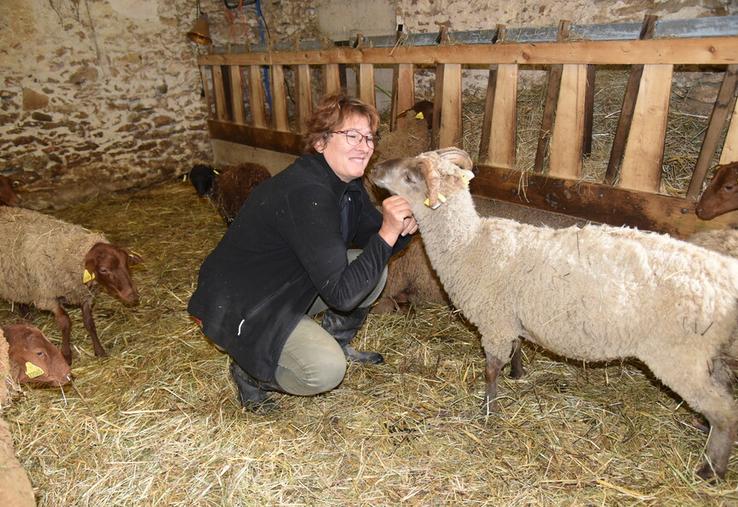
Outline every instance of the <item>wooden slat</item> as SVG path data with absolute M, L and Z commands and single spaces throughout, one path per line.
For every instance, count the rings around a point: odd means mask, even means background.
M 511 43 L 492 45 L 475 44 L 461 45 L 383 48 L 369 48 L 355 49 L 344 47 L 312 51 L 217 54 L 200 55 L 197 62 L 201 65 L 220 65 L 280 64 L 284 65 L 337 63 L 352 64 L 384 64 L 413 63 L 417 65 L 457 64 L 478 65 L 489 65 L 503 63 L 516 63 L 521 65 L 580 64 L 619 65 L 630 65 L 636 62 L 644 64 L 707 64 L 714 65 L 738 63 L 738 36 L 659 40 L 630 40 Z
M 438 139 L 438 147 L 441 148 L 455 146 L 460 146 L 461 138 L 461 94 L 462 90 L 461 75 L 461 65 L 457 64 L 451 64 L 447 65 L 443 65 L 441 88 L 441 94 L 436 96 L 434 104 L 437 107 L 440 101 L 440 117 Z
M 289 131 L 289 126 L 287 108 L 287 102 L 283 69 L 282 65 L 271 65 L 271 77 L 270 81 L 271 85 L 272 109 L 271 113 L 272 119 L 272 126 L 275 130 L 283 132 Z
M 625 225 L 647 230 L 666 232 L 683 239 L 696 231 L 711 228 L 738 227 L 738 218 L 733 214 L 727 214 L 710 221 L 702 221 L 695 215 L 695 202 L 690 199 L 634 191 L 586 181 L 553 178 L 529 172 L 523 173 L 516 170 L 510 170 L 483 165 L 476 165 L 477 176 L 471 181 L 471 190 L 476 195 L 495 199 L 618 226 Z
M 551 141 L 549 168 L 548 175 L 575 179 L 581 177 L 582 163 L 583 136 L 575 134 L 583 132 L 585 120 L 585 107 L 587 71 L 587 65 L 567 65 L 563 66 L 560 91 Z
M 555 111 L 556 111 L 560 88 L 563 69 L 563 65 L 559 64 L 549 66 L 546 95 L 544 105 L 544 107 L 534 162 L 534 172 L 543 173 L 545 160 L 548 150 L 549 142 L 552 132 Z M 559 24 L 557 34 L 557 42 L 563 42 L 569 38 L 570 28 L 570 22 L 566 20 L 562 20 Z
M 358 93 L 360 100 L 373 106 L 376 105 L 374 76 L 374 66 L 371 64 L 360 64 L 358 67 L 358 87 L 359 91 Z
M 661 178 L 663 154 L 673 70 L 673 65 L 646 65 L 644 67 L 624 157 L 619 186 L 623 188 L 653 192 L 658 192 Z
M 393 70 L 393 80 L 392 101 L 390 121 L 390 131 L 405 128 L 409 119 L 406 115 L 398 118 L 398 114 L 410 108 L 414 105 L 415 101 L 414 65 L 410 64 L 397 64 Z
M 719 164 L 726 164 L 738 161 L 738 101 L 736 101 L 731 118 L 730 124 L 722 150 Z
M 734 102 L 738 84 L 738 65 L 732 65 L 727 67 L 717 98 L 712 111 L 706 132 L 687 193 L 688 197 L 697 198 L 701 191 L 705 176 L 718 145 L 725 123 L 729 116 Z
M 231 102 L 232 120 L 237 123 L 245 123 L 242 76 L 240 66 L 233 65 L 228 68 L 229 72 L 230 96 Z
M 494 73 L 495 83 L 489 83 L 487 99 L 492 103 L 487 102 L 482 128 L 482 138 L 479 158 L 489 165 L 506 168 L 514 168 L 516 151 L 517 109 L 517 95 L 518 65 L 503 64 L 498 66 Z
M 215 98 L 216 118 L 219 120 L 228 120 L 228 115 L 226 101 L 226 94 L 223 79 L 222 68 L 219 64 L 212 67 L 213 87 Z
M 268 124 L 266 114 L 266 102 L 262 77 L 261 67 L 256 65 L 248 66 L 249 88 L 249 104 L 251 109 L 253 126 L 259 128 L 267 128 Z
M 643 65 L 637 64 L 631 66 L 629 77 L 624 96 L 620 114 L 614 137 L 604 181 L 609 184 L 613 184 L 617 178 L 621 162 L 625 148 L 625 144 L 628 136 L 643 71 Z M 652 39 L 655 29 L 655 25 L 658 17 L 653 15 L 646 15 L 641 28 L 639 38 L 643 40 Z
M 596 74 L 596 67 L 593 65 L 587 65 L 586 78 L 586 86 L 584 108 L 583 143 L 582 153 L 586 156 L 591 154 L 592 146 L 593 127 L 594 105 L 594 94 Z
M 299 132 L 305 132 L 306 124 L 312 112 L 312 94 L 310 74 L 310 67 L 306 64 L 296 66 L 296 86 L 297 90 L 296 94 L 297 110 L 297 123 Z
M 339 93 L 341 90 L 340 73 L 338 64 L 327 64 L 323 66 L 324 84 L 325 95 Z
M 269 150 L 298 155 L 301 154 L 302 141 L 302 137 L 297 134 L 289 132 L 280 132 L 269 129 L 262 129 L 241 124 L 225 121 L 209 120 L 208 123 L 210 138 L 257 147 Z

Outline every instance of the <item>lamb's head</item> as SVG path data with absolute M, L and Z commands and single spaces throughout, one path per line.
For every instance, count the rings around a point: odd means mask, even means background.
M 375 165 L 371 171 L 370 178 L 374 184 L 388 190 L 392 193 L 404 197 L 412 204 L 424 202 L 433 209 L 437 208 L 447 198 L 460 191 L 468 191 L 469 180 L 474 177 L 472 170 L 473 162 L 466 152 L 457 148 L 447 148 L 439 150 L 426 152 L 414 157 L 388 160 Z

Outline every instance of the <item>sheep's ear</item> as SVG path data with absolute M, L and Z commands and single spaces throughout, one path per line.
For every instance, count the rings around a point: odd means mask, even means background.
M 135 252 L 131 251 L 126 251 L 129 265 L 135 265 L 143 262 L 143 259 L 141 255 Z
M 438 156 L 452 163 L 465 170 L 471 170 L 473 166 L 473 162 L 468 153 L 460 148 L 453 147 L 436 150 Z
M 425 180 L 427 188 L 427 197 L 425 204 L 432 209 L 436 209 L 440 206 L 442 201 L 439 198 L 439 194 L 441 179 L 439 174 L 432 159 L 426 157 L 422 157 L 417 159 L 420 171 Z

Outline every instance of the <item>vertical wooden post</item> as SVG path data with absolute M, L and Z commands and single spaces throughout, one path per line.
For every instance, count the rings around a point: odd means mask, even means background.
M 593 125 L 594 103 L 594 94 L 596 74 L 596 66 L 591 64 L 586 66 L 586 86 L 584 108 L 583 143 L 582 151 L 585 156 L 591 154 L 592 147 Z
M 723 146 L 719 163 L 722 164 L 726 164 L 738 161 L 738 100 L 736 100 L 731 118 L 730 123 Z
M 212 86 L 212 80 L 207 78 L 208 74 L 206 70 L 204 65 L 200 65 L 199 67 L 201 79 L 201 83 L 204 96 L 206 100 L 208 115 L 208 119 L 213 118 L 213 96 L 211 88 Z M 212 70 L 210 75 L 212 76 Z
M 585 122 L 586 82 L 587 78 L 587 65 L 565 64 L 562 71 L 560 90 L 551 140 L 548 175 L 563 178 L 575 179 L 581 177 L 582 167 L 583 138 L 582 134 Z
M 298 132 L 303 133 L 305 130 L 307 121 L 312 111 L 312 91 L 310 79 L 310 68 L 308 64 L 297 64 L 296 80 L 297 86 L 297 118 Z
M 461 81 L 461 64 L 442 64 L 442 69 L 440 73 L 442 77 L 441 84 L 441 94 L 436 96 L 435 107 L 438 107 L 438 98 L 440 95 L 440 113 L 438 141 L 438 148 L 442 148 L 454 146 L 460 147 L 461 141 L 461 94 L 462 90 Z M 434 120 L 436 115 L 434 110 Z
M 325 94 L 328 95 L 337 93 L 341 91 L 341 86 L 339 68 L 339 64 L 326 64 L 323 66 L 324 86 Z
M 534 164 L 534 171 L 540 173 L 544 172 L 544 163 L 547 151 L 549 138 L 550 138 L 554 121 L 554 114 L 559 93 L 563 68 L 562 64 L 554 64 L 549 66 L 549 71 L 546 96 L 542 120 L 539 135 Z M 562 20 L 559 24 L 557 39 L 560 42 L 565 40 L 569 37 L 570 27 L 570 22 L 567 20 Z
M 230 65 L 229 67 L 231 107 L 233 117 L 232 121 L 239 124 L 245 124 L 243 89 L 241 70 L 240 65 Z
M 644 66 L 623 161 L 620 178 L 619 187 L 630 189 L 657 193 L 660 186 L 665 137 L 673 72 L 673 65 L 656 65 L 650 64 Z
M 216 115 L 217 120 L 222 121 L 228 120 L 227 106 L 226 104 L 225 97 L 226 93 L 223 81 L 222 67 L 219 65 L 213 65 L 212 68 L 214 88 Z
M 703 182 L 711 160 L 716 150 L 724 126 L 734 102 L 738 83 L 738 65 L 729 65 L 726 69 L 722 83 L 708 123 L 708 126 L 687 193 L 688 197 L 695 198 L 700 194 Z
M 254 127 L 261 128 L 267 128 L 268 125 L 266 117 L 265 95 L 263 86 L 261 69 L 259 65 L 248 65 L 249 89 L 249 103 L 252 115 L 252 123 Z
M 376 106 L 374 74 L 374 66 L 371 64 L 359 64 L 358 69 L 359 98 L 364 102 L 373 106 Z
M 643 64 L 632 65 L 624 96 L 620 114 L 614 137 L 607 169 L 604 179 L 605 183 L 612 185 L 617 178 L 618 172 L 625 148 L 625 143 L 627 139 L 632 121 L 636 100 L 643 70 Z M 639 39 L 643 40 L 653 38 L 657 16 L 650 15 L 646 15 L 640 31 Z
M 289 126 L 287 110 L 286 93 L 284 81 L 284 73 L 282 65 L 275 64 L 271 66 L 271 75 L 272 117 L 272 126 L 276 131 L 289 132 Z
M 397 64 L 393 70 L 393 80 L 392 99 L 390 123 L 390 130 L 392 131 L 406 127 L 409 120 L 406 115 L 398 118 L 398 114 L 412 107 L 415 103 L 414 82 L 414 64 Z

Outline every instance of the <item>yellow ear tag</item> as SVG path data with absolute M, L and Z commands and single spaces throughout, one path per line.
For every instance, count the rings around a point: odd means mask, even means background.
M 221 174 L 220 173 L 219 171 L 214 169 L 213 172 L 216 176 Z
M 95 279 L 95 277 L 94 273 L 90 273 L 86 268 L 83 273 L 83 283 L 88 283 L 93 280 Z
M 418 112 L 415 116 L 416 119 L 423 120 L 424 118 L 424 116 L 422 112 Z
M 25 372 L 28 377 L 32 379 L 41 376 L 45 373 L 41 368 L 30 362 L 25 362 Z
M 444 203 L 448 200 L 447 199 L 443 194 L 439 193 L 437 195 L 438 200 L 442 203 Z
M 439 200 L 441 202 L 438 202 L 433 206 L 431 206 L 429 198 L 424 199 L 424 205 L 434 210 L 441 206 L 441 203 L 446 201 L 445 200 L 445 196 L 442 200 L 441 198 L 441 194 L 438 194 Z

